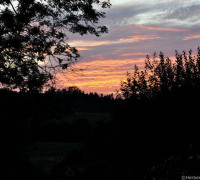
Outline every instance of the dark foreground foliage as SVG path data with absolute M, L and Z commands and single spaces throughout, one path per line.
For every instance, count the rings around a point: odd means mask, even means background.
M 71 47 L 68 42 L 69 34 L 78 34 L 82 35 L 90 34 L 98 37 L 103 34 L 108 32 L 107 26 L 98 25 L 101 18 L 105 18 L 105 12 L 102 10 L 111 7 L 110 1 L 88 0 L 39 0 L 0 0 L 0 80 L 0 84 L 14 90 L 18 89 L 23 92 L 33 92 L 42 91 L 54 78 L 55 73 L 60 72 L 64 73 L 67 68 L 72 65 L 80 59 L 80 55 L 78 51 L 75 47 Z
M 113 178 L 128 179 L 158 179 L 175 180 L 180 179 L 184 176 L 196 176 L 200 175 L 200 152 L 198 139 L 199 137 L 199 103 L 200 99 L 199 90 L 199 71 L 198 64 L 200 55 L 199 51 L 196 57 L 177 54 L 175 65 L 170 64 L 169 58 L 165 59 L 163 54 L 160 54 L 160 61 L 154 63 L 154 67 L 147 58 L 146 70 L 152 70 L 148 76 L 146 71 L 141 72 L 136 69 L 136 74 L 128 76 L 127 82 L 122 84 L 123 98 L 115 98 L 111 95 L 107 96 L 100 96 L 97 94 L 86 94 L 75 87 L 64 90 L 56 90 L 52 89 L 45 93 L 20 93 L 3 90 L 0 91 L 1 106 L 1 124 L 3 135 L 2 154 L 3 164 L 7 179 L 17 178 L 24 179 L 46 179 L 50 180 L 77 179 L 109 179 Z

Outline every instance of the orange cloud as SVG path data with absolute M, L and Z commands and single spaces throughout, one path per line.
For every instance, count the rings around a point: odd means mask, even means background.
M 83 47 L 93 47 L 98 46 L 111 44 L 110 43 L 109 41 L 75 41 L 71 43 L 72 46 Z
M 92 50 L 92 48 L 88 48 L 78 47 L 77 50 L 82 51 Z
M 122 39 L 124 38 L 119 39 L 120 42 L 137 42 L 143 40 L 149 40 L 156 39 L 160 39 L 160 37 L 155 35 L 139 35 L 135 36 L 131 36 L 133 37 Z
M 200 38 L 200 35 L 191 35 L 193 36 L 188 36 L 183 38 L 183 40 L 188 40 Z
M 136 25 L 140 28 L 150 30 L 164 31 L 168 31 L 179 32 L 187 31 L 187 29 L 182 29 L 168 28 L 158 27 L 154 27 L 142 25 Z
M 126 75 L 127 71 L 132 72 L 133 72 L 134 66 L 136 64 L 140 65 L 138 66 L 143 66 L 144 62 L 144 58 L 137 58 L 135 59 L 128 59 L 112 60 L 114 59 L 106 60 L 97 60 L 89 62 L 83 62 L 76 64 L 74 68 L 81 69 L 79 68 L 84 69 L 84 71 L 78 73 L 79 75 L 70 74 L 66 74 L 66 76 L 62 75 L 63 74 L 58 74 L 57 77 L 61 86 L 63 87 L 72 86 L 77 86 L 81 89 L 87 92 L 96 92 L 105 94 L 114 93 L 115 91 L 120 89 L 120 83 L 121 81 L 126 79 Z
M 134 36 L 131 36 L 127 38 L 121 38 L 117 40 L 113 41 L 75 41 L 71 42 L 71 46 L 74 46 L 81 49 L 81 48 L 90 47 L 95 47 L 97 46 L 108 45 L 121 43 L 138 42 L 144 40 L 160 39 L 160 37 L 156 35 L 138 35 Z

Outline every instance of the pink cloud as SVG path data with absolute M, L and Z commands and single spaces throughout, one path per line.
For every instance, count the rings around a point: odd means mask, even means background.
M 157 27 L 148 26 L 142 25 L 137 25 L 137 27 L 144 29 L 150 30 L 165 31 L 179 32 L 183 32 L 188 30 L 186 29 L 181 29 L 171 28 Z
M 188 36 L 183 38 L 183 40 L 188 40 L 200 38 L 200 35 L 191 35 L 193 36 Z

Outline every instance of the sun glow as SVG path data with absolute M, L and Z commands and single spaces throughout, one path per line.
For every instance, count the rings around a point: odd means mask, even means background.
M 75 65 L 76 70 L 77 69 L 85 69 L 82 71 L 76 73 L 78 74 L 67 74 L 66 76 L 62 74 L 58 74 L 57 77 L 60 83 L 63 87 L 72 86 L 77 86 L 87 92 L 96 92 L 105 94 L 114 93 L 115 91 L 120 89 L 120 82 L 124 80 L 125 80 L 127 71 L 128 71 L 132 72 L 135 64 L 142 66 L 144 62 L 144 58 L 138 58 L 136 59 L 125 59 L 115 60 L 111 59 L 105 60 L 96 60 L 89 62 L 82 62 Z

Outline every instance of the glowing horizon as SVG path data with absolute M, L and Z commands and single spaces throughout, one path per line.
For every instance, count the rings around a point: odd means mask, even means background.
M 115 60 L 109 59 L 111 60 L 105 60 L 106 62 L 106 66 L 104 61 L 100 60 L 96 60 L 89 62 L 81 62 L 76 64 L 73 68 L 78 69 L 83 68 L 83 70 L 81 71 L 77 71 L 77 74 L 69 73 L 67 75 L 68 81 L 64 75 L 60 74 L 57 75 L 58 80 L 60 85 L 64 87 L 69 86 L 76 86 L 88 93 L 91 92 L 95 92 L 105 94 L 109 94 L 113 93 L 117 90 L 119 90 L 120 84 L 120 82 L 126 79 L 126 75 L 127 71 L 132 71 L 135 65 L 137 64 L 142 67 L 141 63 L 144 62 L 144 58 L 138 58 L 137 60 L 135 59 L 127 59 Z M 98 67 L 101 66 L 101 68 Z M 98 91 L 95 90 L 98 89 Z

